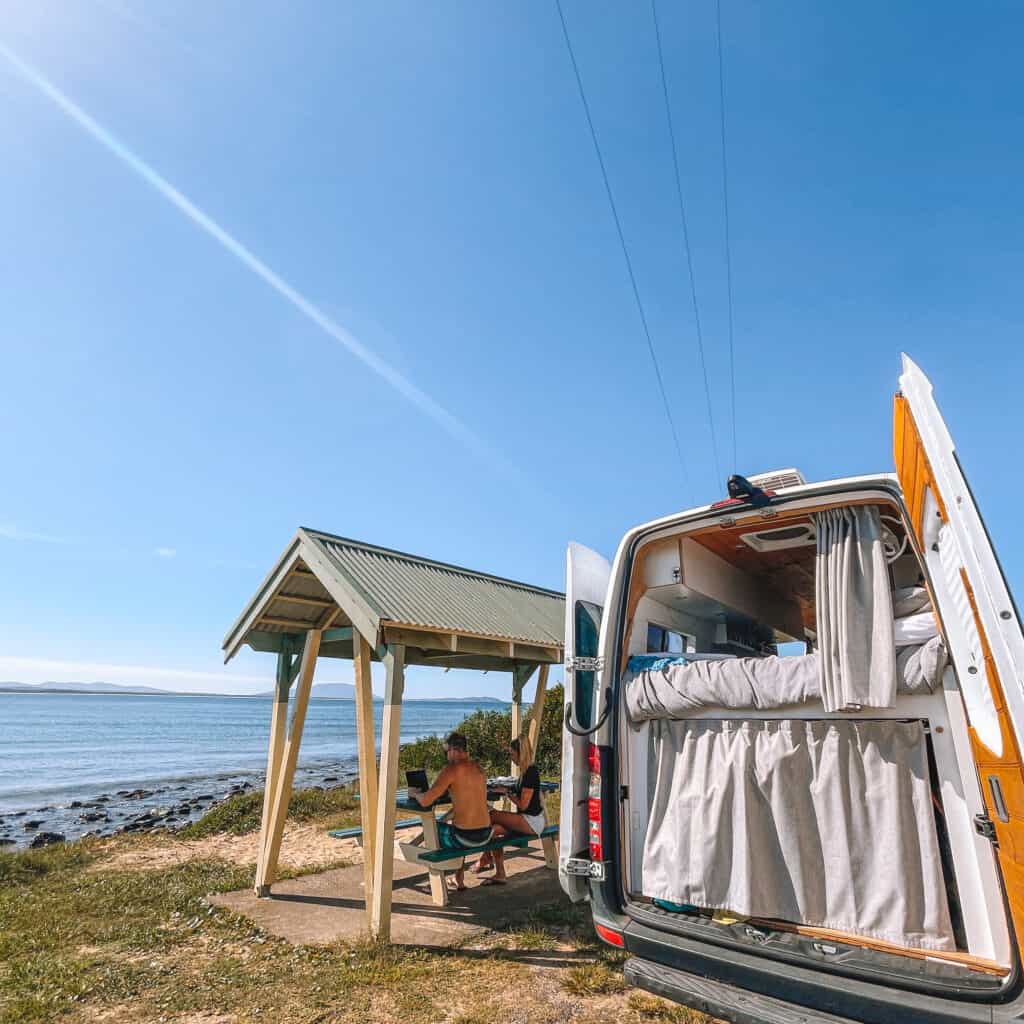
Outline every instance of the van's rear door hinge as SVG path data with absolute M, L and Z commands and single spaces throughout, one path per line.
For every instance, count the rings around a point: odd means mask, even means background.
M 585 858 L 577 857 L 566 857 L 560 863 L 560 868 L 567 875 L 592 878 L 596 880 L 605 880 L 605 870 L 603 862 L 595 862 Z
M 565 668 L 569 671 L 594 672 L 602 670 L 604 666 L 604 659 L 600 657 L 572 656 L 571 655 L 565 658 Z
M 986 814 L 978 813 L 974 818 L 974 823 L 976 831 L 991 842 L 994 846 L 998 846 L 998 839 L 994 823 Z

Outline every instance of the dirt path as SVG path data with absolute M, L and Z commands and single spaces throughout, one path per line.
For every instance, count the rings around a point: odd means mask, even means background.
M 222 859 L 238 865 L 256 865 L 259 832 L 242 835 L 222 834 L 194 840 L 183 840 L 157 835 L 142 837 L 125 850 L 123 839 L 111 840 L 107 845 L 111 852 L 109 859 L 101 859 L 91 870 L 98 871 L 143 870 L 162 869 L 197 859 Z M 287 824 L 282 841 L 279 863 L 281 867 L 301 870 L 320 866 L 337 865 L 338 861 L 362 862 L 362 849 L 354 839 L 340 840 L 330 838 L 323 827 L 309 824 Z

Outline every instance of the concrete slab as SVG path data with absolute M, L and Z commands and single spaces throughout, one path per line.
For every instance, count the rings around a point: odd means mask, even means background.
M 483 931 L 500 928 L 527 914 L 532 907 L 565 898 L 554 871 L 545 867 L 541 850 L 526 850 L 506 855 L 506 870 L 510 880 L 506 886 L 484 886 L 468 871 L 466 892 L 451 892 L 448 907 L 437 907 L 431 902 L 428 873 L 419 866 L 395 858 L 391 935 L 393 943 L 437 947 L 454 946 Z M 257 899 L 250 889 L 215 895 L 209 901 L 249 918 L 267 932 L 297 944 L 326 944 L 338 941 L 355 941 L 367 935 L 363 893 L 363 866 L 356 865 L 275 883 L 270 898 Z

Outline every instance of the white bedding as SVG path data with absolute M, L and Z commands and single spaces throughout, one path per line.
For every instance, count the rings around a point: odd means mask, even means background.
M 624 682 L 626 708 L 631 721 L 685 718 L 697 711 L 713 708 L 728 710 L 776 709 L 822 700 L 818 655 L 812 653 L 800 656 L 693 660 L 687 655 L 666 657 L 634 656 L 630 658 Z M 907 694 L 933 691 L 940 683 L 946 662 L 945 650 L 940 637 L 934 636 L 922 646 L 901 648 L 896 659 L 897 692 Z

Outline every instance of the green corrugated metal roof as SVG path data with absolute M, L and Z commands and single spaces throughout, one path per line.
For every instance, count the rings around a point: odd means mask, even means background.
M 227 660 L 251 637 L 282 632 L 302 633 L 306 630 L 351 623 L 367 639 L 379 637 L 382 626 L 419 627 L 458 635 L 484 637 L 547 648 L 562 648 L 564 627 L 564 594 L 458 566 L 314 530 L 300 529 L 223 640 Z M 479 661 L 484 668 L 491 664 L 494 656 L 482 655 Z M 451 664 L 464 663 L 453 655 Z
M 562 645 L 564 628 L 564 594 L 527 584 L 313 530 L 302 530 L 359 588 L 381 620 L 412 626 L 425 626 L 453 632 L 489 636 L 542 645 Z

